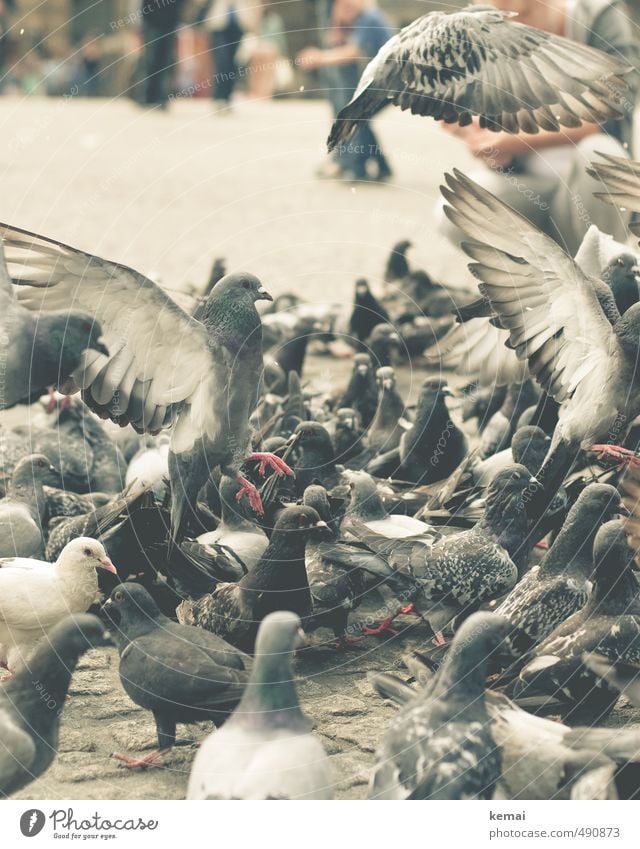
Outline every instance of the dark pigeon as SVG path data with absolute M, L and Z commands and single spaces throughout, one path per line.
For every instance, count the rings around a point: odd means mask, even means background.
M 378 392 L 376 384 L 374 370 L 371 358 L 368 354 L 362 353 L 355 355 L 352 374 L 348 386 L 339 399 L 336 407 L 350 407 L 356 409 L 360 416 L 364 426 L 368 427 L 376 413 Z
M 0 794 L 6 796 L 19 790 L 44 773 L 57 755 L 59 723 L 73 672 L 80 657 L 88 650 L 110 644 L 109 636 L 99 618 L 88 614 L 78 614 L 66 618 L 52 628 L 29 661 L 28 667 L 22 667 L 0 690 Z
M 400 240 L 392 249 L 387 260 L 385 269 L 384 278 L 387 283 L 392 283 L 405 280 L 408 276 L 410 272 L 410 267 L 406 255 L 408 250 L 413 244 L 408 240 Z
M 122 754 L 114 755 L 126 768 L 142 768 L 162 765 L 161 756 L 176 744 L 176 723 L 209 720 L 221 725 L 239 702 L 248 679 L 250 659 L 220 638 L 206 631 L 173 622 L 160 612 L 150 594 L 136 582 L 117 585 L 101 609 L 101 614 L 108 623 L 120 655 L 119 675 L 123 688 L 135 703 L 153 713 L 158 735 L 158 751 L 141 758 L 132 758 Z
M 291 610 L 304 619 L 313 611 L 305 565 L 305 544 L 315 534 L 328 534 L 327 524 L 309 507 L 289 506 L 282 511 L 277 521 L 267 548 L 254 570 L 246 575 L 237 583 L 220 583 L 212 593 L 194 601 L 186 600 L 180 604 L 176 612 L 180 623 L 198 626 L 216 634 L 245 651 L 252 652 L 260 622 L 271 612 L 282 609 Z
M 371 292 L 368 282 L 364 279 L 358 279 L 355 284 L 354 306 L 349 323 L 349 333 L 360 343 L 359 347 L 363 348 L 362 344 L 369 338 L 374 328 L 379 324 L 389 322 L 389 316 L 385 308 Z

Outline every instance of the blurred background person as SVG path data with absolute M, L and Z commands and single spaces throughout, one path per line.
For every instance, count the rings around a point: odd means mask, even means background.
M 143 47 L 141 101 L 144 105 L 166 108 L 175 72 L 177 31 L 180 23 L 184 0 L 142 0 L 141 12 Z
M 321 46 L 308 46 L 299 53 L 297 59 L 303 69 L 319 71 L 335 116 L 351 99 L 365 65 L 395 32 L 385 15 L 370 0 L 333 0 L 332 4 L 322 0 L 319 9 L 319 20 L 324 29 L 321 36 Z M 391 177 L 391 169 L 369 122 L 362 123 L 350 141 L 318 172 L 318 176 L 350 180 L 367 180 L 382 181 Z
M 483 167 L 469 175 L 475 180 L 530 220 L 574 255 L 590 225 L 594 224 L 620 241 L 625 241 L 627 221 L 622 212 L 592 197 L 599 185 L 584 170 L 597 151 L 620 156 L 633 155 L 633 115 L 638 89 L 638 72 L 626 77 L 630 87 L 620 108 L 624 117 L 604 124 L 583 123 L 579 128 L 564 128 L 559 132 L 541 130 L 537 135 L 496 133 L 480 128 L 477 120 L 465 127 L 442 125 L 444 129 L 462 141 L 470 153 L 483 163 Z M 639 51 L 625 3 L 613 0 L 493 0 L 493 5 L 502 10 L 518 12 L 518 21 L 602 50 L 637 68 Z M 439 211 L 439 230 L 457 245 L 462 239 L 461 232 Z
M 213 81 L 212 94 L 214 101 L 229 107 L 239 76 L 239 68 L 236 56 L 245 35 L 259 33 L 262 19 L 262 5 L 256 0 L 207 0 L 200 10 L 197 20 L 210 34 L 210 42 L 213 65 Z
M 246 66 L 247 92 L 250 98 L 267 99 L 272 97 L 275 91 L 288 91 L 293 83 L 293 74 L 288 54 L 284 20 L 274 6 L 271 0 L 264 0 L 259 30 L 256 34 L 245 35 L 237 57 L 240 64 Z
M 74 95 L 90 97 L 101 96 L 102 92 L 100 73 L 103 59 L 103 54 L 100 36 L 95 33 L 87 33 L 82 40 L 81 46 L 73 63 L 73 68 L 70 79 L 71 91 Z

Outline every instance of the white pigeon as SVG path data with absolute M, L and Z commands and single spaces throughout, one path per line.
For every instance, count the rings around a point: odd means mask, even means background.
M 117 575 L 116 570 L 100 541 L 87 537 L 79 537 L 65 546 L 56 562 L 52 564 L 28 558 L 12 558 L 0 560 L 0 664 L 12 672 L 26 660 L 47 631 L 70 614 L 83 613 L 96 601 L 98 593 L 97 567 Z
M 241 701 L 225 724 L 206 739 L 197 753 L 189 780 L 187 799 L 331 799 L 332 781 L 329 759 L 318 739 L 311 734 L 313 723 L 301 712 L 293 679 L 292 660 L 293 651 L 301 644 L 300 618 L 292 612 L 278 611 L 266 616 L 258 631 L 255 662 Z

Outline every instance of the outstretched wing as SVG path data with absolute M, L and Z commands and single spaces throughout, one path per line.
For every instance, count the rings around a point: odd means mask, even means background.
M 450 369 L 476 380 L 483 386 L 504 385 L 524 380 L 528 373 L 527 365 L 520 361 L 512 350 L 506 346 L 509 336 L 508 331 L 493 326 L 488 319 L 481 317 L 472 319 L 456 325 L 440 340 L 430 347 L 425 353 L 426 362 L 430 365 Z
M 0 237 L 4 242 L 8 272 L 17 288 L 18 302 L 32 312 L 81 309 L 100 321 L 109 356 L 90 350 L 84 352 L 81 364 L 73 376 L 75 384 L 83 390 L 85 401 L 100 414 L 124 425 L 130 422 L 139 430 L 157 430 L 171 423 L 174 414 L 184 401 L 191 403 L 201 384 L 209 380 L 215 359 L 208 347 L 207 333 L 203 325 L 188 315 L 156 284 L 131 268 L 105 260 L 50 239 L 0 223 Z
M 605 382 L 610 355 L 617 348 L 617 340 L 611 324 L 602 309 L 596 292 L 597 281 L 586 276 L 560 246 L 515 211 L 455 169 L 454 176 L 446 175 L 447 187 L 440 188 L 449 205 L 444 208 L 448 218 L 479 244 L 463 244 L 464 250 L 476 261 L 469 266 L 472 272 L 481 282 L 481 292 L 489 298 L 502 326 L 509 331 L 509 343 L 520 359 L 527 359 L 531 372 L 547 392 L 560 402 L 571 395 L 586 376 L 600 374 Z
M 603 52 L 510 20 L 514 13 L 499 11 L 489 6 L 478 6 L 450 14 L 435 12 L 419 18 L 387 43 L 366 68 L 352 101 L 338 115 L 329 140 L 329 149 L 346 140 L 359 121 L 371 117 L 388 101 L 417 114 L 430 116 L 448 123 L 468 124 L 474 115 L 480 116 L 480 125 L 498 131 L 537 133 L 539 128 L 557 131 L 560 126 L 577 127 L 584 121 L 601 123 L 608 119 L 621 116 L 621 93 L 625 86 L 622 76 L 632 69 Z
M 624 211 L 640 212 L 640 162 L 602 153 L 597 153 L 601 160 L 591 163 L 587 170 L 589 174 L 604 183 L 607 191 L 594 193 L 595 197 Z M 640 236 L 640 221 L 630 224 L 630 230 L 636 235 Z

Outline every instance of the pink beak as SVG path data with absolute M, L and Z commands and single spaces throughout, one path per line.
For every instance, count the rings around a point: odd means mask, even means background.
M 109 557 L 105 557 L 99 561 L 102 568 L 111 573 L 117 575 L 117 570 L 112 562 Z

